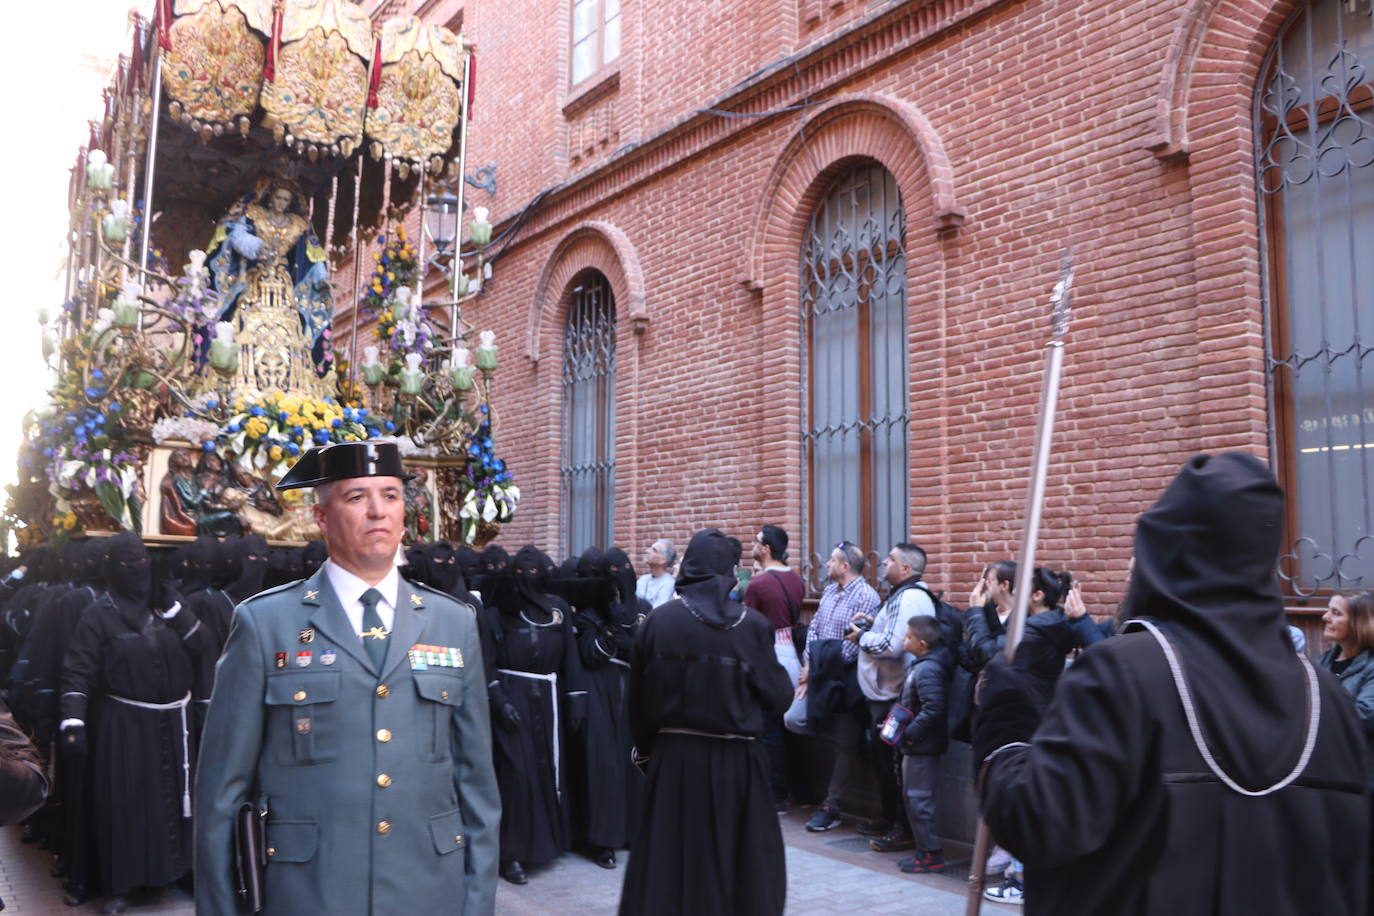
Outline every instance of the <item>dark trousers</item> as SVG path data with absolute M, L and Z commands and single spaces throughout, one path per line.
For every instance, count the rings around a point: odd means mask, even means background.
M 906 820 L 902 812 L 898 771 L 900 753 L 878 737 L 877 731 L 894 700 L 867 700 L 870 719 L 867 732 L 870 759 L 879 792 L 881 808 L 881 820 L 898 828 L 904 827 Z
M 902 758 L 902 790 L 915 846 L 918 851 L 942 851 L 942 845 L 936 830 L 936 799 L 940 770 L 940 757 L 929 755 L 909 755 Z

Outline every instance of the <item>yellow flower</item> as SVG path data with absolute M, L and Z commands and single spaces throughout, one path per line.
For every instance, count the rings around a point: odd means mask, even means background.
M 269 451 L 269 457 L 271 461 L 278 462 L 282 459 L 283 451 L 280 446 L 273 445 Z

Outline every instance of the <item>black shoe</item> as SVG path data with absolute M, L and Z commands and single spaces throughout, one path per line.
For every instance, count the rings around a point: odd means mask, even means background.
M 107 899 L 100 909 L 102 916 L 123 916 L 127 911 L 127 901 L 121 896 L 115 896 Z
M 914 848 L 914 840 L 910 833 L 900 828 L 894 828 L 885 835 L 868 841 L 873 850 L 881 852 L 891 852 Z
M 858 824 L 856 828 L 857 832 L 862 836 L 875 837 L 880 837 L 884 836 L 894 828 L 890 822 L 877 821 L 866 821 Z
M 598 851 L 593 859 L 598 866 L 608 869 L 614 869 L 617 863 L 614 849 L 609 848 L 603 848 Z
M 73 907 L 81 906 L 88 901 L 89 895 L 84 887 L 76 886 L 64 888 L 63 902 L 66 906 Z
M 806 831 L 811 832 L 826 832 L 842 824 L 836 809 L 828 805 L 822 804 L 815 812 L 806 824 Z
M 511 883 L 518 885 L 523 885 L 528 883 L 528 879 L 524 870 L 519 862 L 515 860 L 511 860 L 502 863 L 500 872 L 502 877 Z

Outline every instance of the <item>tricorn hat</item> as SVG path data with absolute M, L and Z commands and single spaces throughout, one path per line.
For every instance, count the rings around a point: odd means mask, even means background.
M 405 473 L 396 442 L 370 440 L 359 442 L 338 443 L 308 450 L 288 471 L 275 486 L 275 490 L 282 490 L 313 487 L 333 481 L 366 477 L 395 477 L 404 480 L 413 479 L 414 475 Z

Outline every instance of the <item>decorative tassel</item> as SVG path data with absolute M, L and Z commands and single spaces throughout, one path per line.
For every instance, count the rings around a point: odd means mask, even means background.
M 468 68 L 467 76 L 468 84 L 465 88 L 467 93 L 466 115 L 466 119 L 470 121 L 473 117 L 473 106 L 475 98 L 475 84 L 476 62 L 475 49 L 469 51 Z
M 268 44 L 263 73 L 264 81 L 275 82 L 275 66 L 281 44 L 283 13 L 281 0 L 275 0 L 273 7 L 273 16 L 270 39 Z
M 158 0 L 155 15 L 158 33 L 159 47 L 164 51 L 172 51 L 172 46 L 170 31 L 173 19 L 172 8 L 172 0 Z
M 374 50 L 370 64 L 368 90 L 366 105 L 367 109 L 375 109 L 379 107 L 379 92 L 382 63 L 381 59 L 382 51 L 380 30 L 374 29 Z

